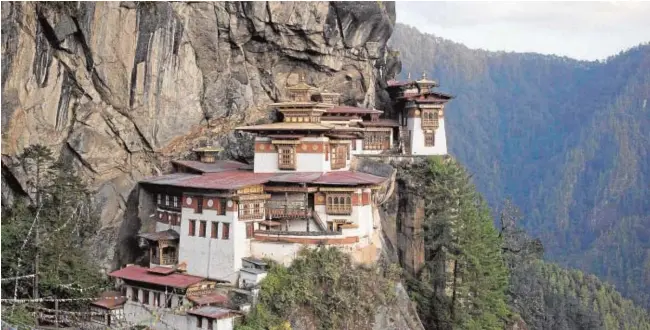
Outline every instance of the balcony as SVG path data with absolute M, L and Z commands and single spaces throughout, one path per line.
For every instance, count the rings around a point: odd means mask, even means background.
M 311 216 L 311 210 L 309 210 L 305 202 L 301 201 L 292 202 L 290 201 L 276 201 L 270 200 L 266 202 L 266 212 L 269 218 L 303 218 Z
M 352 206 L 348 204 L 349 205 L 327 205 L 327 206 L 326 210 L 327 214 L 336 215 L 350 215 L 352 212 Z

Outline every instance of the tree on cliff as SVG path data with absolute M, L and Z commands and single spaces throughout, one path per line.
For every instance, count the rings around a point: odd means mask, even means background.
M 93 208 L 90 194 L 83 182 L 67 164 L 55 161 L 47 147 L 37 145 L 29 148 L 19 157 L 20 165 L 29 179 L 27 186 L 33 196 L 33 202 L 18 201 L 11 208 L 3 209 L 2 224 L 2 257 L 1 266 L 4 277 L 22 276 L 35 274 L 35 277 L 11 281 L 2 281 L 2 298 L 22 298 L 47 297 L 68 298 L 81 296 L 90 297 L 104 286 L 98 268 L 86 254 L 86 244 L 89 237 L 95 233 L 98 222 L 98 213 Z M 70 309 L 77 307 L 70 304 L 60 307 Z
M 462 167 L 453 160 L 436 157 L 413 165 L 409 170 L 412 180 L 419 183 L 411 193 L 425 200 L 425 216 L 422 231 L 425 247 L 425 267 L 418 276 L 409 281 L 410 290 L 417 303 L 425 327 L 431 329 L 501 329 L 511 316 L 506 303 L 507 271 L 501 253 L 501 241 L 498 233 L 493 226 L 490 211 L 471 183 L 470 178 Z

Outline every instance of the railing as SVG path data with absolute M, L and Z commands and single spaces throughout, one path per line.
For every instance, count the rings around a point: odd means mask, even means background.
M 322 231 L 326 231 L 328 230 L 327 226 L 322 220 L 316 211 L 312 213 L 314 219 L 316 223 Z
M 338 235 L 342 235 L 342 232 L 332 231 L 309 231 L 311 232 L 303 231 L 290 231 L 268 230 L 257 230 L 253 233 L 258 234 L 273 236 L 325 236 Z
M 178 260 L 178 257 L 175 255 L 163 255 L 160 261 L 162 262 L 161 265 L 173 265 L 177 264 Z
M 253 220 L 262 219 L 264 218 L 264 214 L 262 213 L 255 213 L 253 214 L 240 214 L 239 216 L 239 220 Z
M 307 208 L 307 204 L 302 201 L 276 201 L 270 200 L 266 202 L 266 211 L 267 215 L 271 218 L 291 218 L 308 217 L 311 211 Z
M 350 215 L 352 212 L 352 206 L 350 205 L 327 205 L 326 211 L 328 214 L 343 215 Z

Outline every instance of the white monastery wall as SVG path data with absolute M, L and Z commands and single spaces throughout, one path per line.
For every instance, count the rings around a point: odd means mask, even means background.
M 445 132 L 444 118 L 439 118 L 439 126 L 436 130 L 434 139 L 435 139 L 433 147 L 424 147 L 424 132 L 421 125 L 421 118 L 408 118 L 407 127 L 411 132 L 411 151 L 413 155 L 447 155 L 446 135 Z

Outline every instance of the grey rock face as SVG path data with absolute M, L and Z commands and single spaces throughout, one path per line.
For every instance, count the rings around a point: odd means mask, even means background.
M 3 206 L 21 194 L 21 175 L 6 166 L 29 145 L 42 144 L 51 148 L 56 155 L 70 161 L 97 193 L 97 201 L 102 207 L 102 227 L 99 235 L 109 237 L 105 240 L 98 239 L 94 248 L 108 269 L 133 258 L 128 252 L 105 253 L 112 250 L 117 240 L 126 242 L 143 224 L 128 215 L 135 182 L 164 169 L 165 160 L 181 155 L 208 131 L 229 145 L 240 139 L 230 133 L 235 126 L 269 117 L 267 105 L 284 97 L 287 84 L 296 83 L 299 73 L 305 73 L 309 82 L 332 91 L 343 92 L 347 103 L 375 107 L 379 81 L 386 66 L 385 45 L 391 34 L 395 19 L 394 4 L 373 2 L 358 3 L 300 2 L 224 2 L 202 3 L 125 1 L 88 3 L 2 3 L 2 172 Z M 233 157 L 242 160 L 250 156 L 250 151 L 241 144 L 229 149 Z

